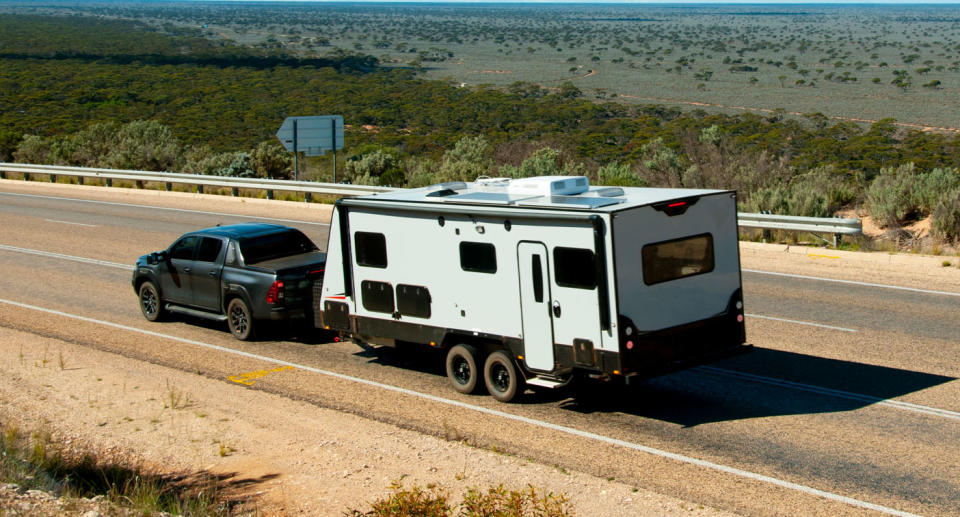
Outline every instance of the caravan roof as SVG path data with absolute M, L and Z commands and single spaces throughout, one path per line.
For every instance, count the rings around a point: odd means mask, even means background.
M 387 201 L 437 205 L 467 205 L 521 209 L 525 208 L 601 212 L 613 212 L 640 206 L 653 205 L 681 199 L 728 192 L 723 190 L 656 188 L 590 186 L 586 176 L 543 176 L 521 179 L 497 178 L 480 178 L 474 182 L 449 182 L 413 189 L 404 189 L 353 198 L 353 200 Z

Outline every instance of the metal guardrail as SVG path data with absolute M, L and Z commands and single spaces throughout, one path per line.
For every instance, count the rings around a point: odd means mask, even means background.
M 273 191 L 279 191 L 303 193 L 308 201 L 312 194 L 351 196 L 399 190 L 389 187 L 250 178 L 158 172 L 89 168 L 66 166 L 0 163 L 0 179 L 6 178 L 6 173 L 21 173 L 27 180 L 31 174 L 47 175 L 53 183 L 58 176 L 79 177 L 81 184 L 84 178 L 103 179 L 107 186 L 112 186 L 112 180 L 130 180 L 138 182 L 152 182 L 165 184 L 167 190 L 172 190 L 172 184 L 184 184 L 195 185 L 201 194 L 205 186 L 231 188 L 234 196 L 239 195 L 239 189 L 265 190 L 269 199 L 273 198 Z M 842 235 L 862 235 L 862 226 L 859 219 L 820 218 L 748 213 L 738 213 L 739 226 L 745 228 L 758 228 L 764 230 L 779 230 L 833 235 L 833 246 L 838 246 Z
M 862 223 L 859 219 L 841 218 L 822 218 L 749 213 L 738 213 L 738 225 L 743 228 L 756 228 L 763 229 L 765 234 L 770 230 L 780 230 L 800 232 L 808 232 L 814 234 L 833 234 L 833 247 L 837 248 L 843 235 L 862 235 Z
M 138 182 L 152 182 L 165 184 L 167 191 L 172 190 L 172 184 L 182 184 L 195 185 L 198 193 L 202 193 L 204 187 L 222 187 L 231 188 L 234 196 L 239 195 L 239 189 L 266 190 L 268 199 L 272 199 L 274 191 L 304 193 L 308 201 L 312 194 L 322 194 L 354 196 L 396 190 L 389 187 L 281 180 L 173 173 L 75 167 L 67 166 L 0 163 L 0 179 L 4 179 L 7 172 L 24 174 L 27 180 L 31 174 L 47 175 L 55 183 L 57 176 L 70 176 L 80 178 L 81 184 L 84 178 L 103 179 L 108 187 L 115 180 L 130 180 Z

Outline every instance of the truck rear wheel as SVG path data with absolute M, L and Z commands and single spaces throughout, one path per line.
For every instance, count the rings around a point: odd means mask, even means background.
M 478 379 L 480 375 L 480 371 L 477 365 L 477 352 L 475 348 L 470 345 L 462 344 L 453 347 L 449 350 L 446 360 L 446 372 L 451 384 L 456 391 L 466 394 L 474 393 L 479 385 Z
M 484 367 L 484 380 L 489 393 L 495 399 L 502 402 L 509 402 L 522 392 L 523 379 L 514 362 L 508 354 L 502 350 L 497 350 L 487 357 Z
M 236 339 L 244 341 L 251 340 L 254 336 L 253 318 L 250 309 L 243 299 L 239 298 L 235 298 L 230 301 L 227 310 L 227 318 L 228 326 L 230 331 Z

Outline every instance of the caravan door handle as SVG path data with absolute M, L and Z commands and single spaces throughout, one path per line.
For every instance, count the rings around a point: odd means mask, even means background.
M 554 317 L 559 318 L 561 314 L 561 307 L 558 301 L 554 300 L 552 304 L 552 309 Z

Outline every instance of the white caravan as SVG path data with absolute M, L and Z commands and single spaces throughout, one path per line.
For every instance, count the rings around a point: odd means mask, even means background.
M 715 190 L 592 187 L 584 176 L 554 176 L 519 179 L 481 179 L 473 183 L 458 182 L 339 200 L 332 215 L 324 280 L 316 289 L 316 324 L 357 342 L 389 346 L 404 341 L 447 349 L 446 371 L 454 388 L 465 394 L 484 386 L 497 400 L 508 401 L 523 391 L 524 384 L 546 387 L 562 386 L 576 373 L 605 377 L 647 376 L 691 365 L 740 349 L 745 342 L 735 192 Z

